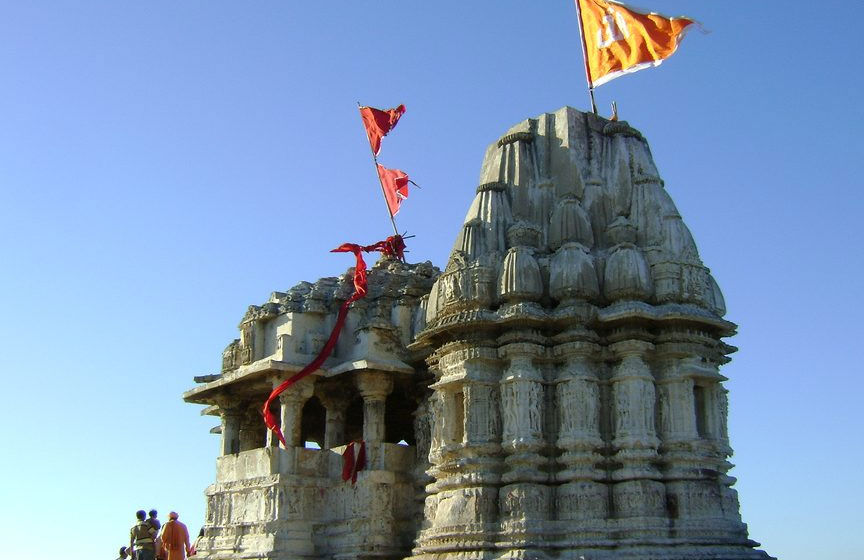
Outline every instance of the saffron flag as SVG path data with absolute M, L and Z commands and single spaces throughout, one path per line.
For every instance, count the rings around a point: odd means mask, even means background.
M 391 216 L 395 216 L 398 212 L 401 205 L 402 201 L 408 197 L 408 184 L 410 180 L 409 176 L 402 171 L 397 169 L 390 169 L 378 164 L 378 172 L 387 203 Z
M 377 156 L 380 151 L 381 139 L 385 136 L 395 127 L 399 120 L 406 110 L 404 105 L 400 105 L 392 109 L 383 110 L 370 107 L 359 107 L 361 116 L 373 153 Z
M 695 21 L 685 17 L 667 17 L 654 13 L 642 13 L 613 0 L 576 0 L 581 17 L 589 84 L 592 88 L 601 85 L 624 74 L 659 65 L 665 59 L 674 53 L 688 28 Z

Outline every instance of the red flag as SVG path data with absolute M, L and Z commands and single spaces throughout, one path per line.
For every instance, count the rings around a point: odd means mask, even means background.
M 397 169 L 390 169 L 378 164 L 378 172 L 382 185 L 387 203 L 391 216 L 395 216 L 398 212 L 401 205 L 402 201 L 408 197 L 408 184 L 410 180 L 409 176 L 402 171 Z
M 373 153 L 377 156 L 380 151 L 381 138 L 386 135 L 395 127 L 405 110 L 405 105 L 400 105 L 393 109 L 382 110 L 370 107 L 359 107 L 361 116 Z
M 342 480 L 345 481 L 351 480 L 352 484 L 356 483 L 359 471 L 363 470 L 366 465 L 365 442 L 361 440 L 357 446 L 358 451 L 355 459 L 355 442 L 352 441 L 347 444 L 342 456 L 343 457 Z

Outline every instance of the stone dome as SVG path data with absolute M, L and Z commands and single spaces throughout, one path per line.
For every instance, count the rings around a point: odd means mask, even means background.
M 426 312 L 427 329 L 452 321 L 454 314 L 472 313 L 458 321 L 496 321 L 513 311 L 503 311 L 521 303 L 539 304 L 543 313 L 551 313 L 563 301 L 581 300 L 601 308 L 631 300 L 659 306 L 672 304 L 692 306 L 694 315 L 721 318 L 725 311 L 722 294 L 700 258 L 692 237 L 666 190 L 653 161 L 648 144 L 640 133 L 624 122 L 613 123 L 595 115 L 565 108 L 519 123 L 486 150 L 477 191 L 455 243 L 446 270 L 432 288 Z M 535 305 L 530 313 L 542 312 Z

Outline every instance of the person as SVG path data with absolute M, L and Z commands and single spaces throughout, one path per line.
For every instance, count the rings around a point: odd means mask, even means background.
M 162 544 L 167 553 L 167 560 L 184 560 L 191 551 L 188 529 L 183 523 L 178 521 L 179 515 L 173 511 L 169 513 L 169 521 L 162 527 Z
M 158 511 L 155 509 L 151 509 L 148 514 L 149 516 L 147 521 L 151 524 L 157 533 L 158 534 L 162 523 L 158 519 Z
M 115 560 L 126 560 L 129 556 L 129 554 L 127 554 L 127 547 L 124 546 L 119 549 L 118 558 Z
M 136 512 L 137 522 L 130 530 L 130 548 L 134 553 L 135 560 L 155 560 L 155 543 L 154 538 L 156 534 L 155 530 L 146 520 L 146 513 L 143 509 Z
M 161 531 L 160 533 L 161 523 L 158 518 L 158 511 L 155 509 L 151 509 L 148 513 L 149 516 L 147 520 L 156 531 L 156 535 L 154 540 L 155 548 L 155 555 L 158 560 L 163 560 L 165 556 L 161 541 Z
M 193 543 L 191 549 L 189 556 L 193 556 L 197 554 L 197 551 L 204 536 L 204 527 L 201 528 L 197 537 Z

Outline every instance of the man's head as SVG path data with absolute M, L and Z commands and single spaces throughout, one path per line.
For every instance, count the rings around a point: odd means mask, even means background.
M 136 513 L 136 515 L 137 519 L 142 521 L 145 520 L 146 516 L 146 512 L 143 510 L 138 510 Z
M 173 511 L 169 513 L 169 519 L 175 520 L 179 518 L 179 516 L 175 511 L 174 513 Z
M 149 517 L 151 518 L 155 518 L 159 515 L 158 514 L 157 510 L 153 509 L 152 508 L 149 512 Z

